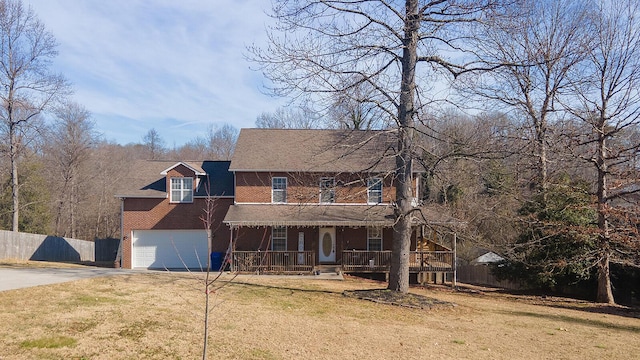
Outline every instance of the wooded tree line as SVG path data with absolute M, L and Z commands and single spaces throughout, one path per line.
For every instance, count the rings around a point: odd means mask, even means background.
M 123 145 L 105 140 L 97 130 L 89 112 L 79 104 L 70 103 L 57 107 L 52 118 L 46 121 L 42 118 L 31 120 L 34 131 L 32 138 L 26 135 L 22 138 L 27 142 L 21 149 L 17 158 L 20 214 L 18 224 L 18 231 L 70 237 L 91 240 L 97 238 L 118 238 L 120 234 L 120 202 L 115 196 L 130 169 L 127 164 L 137 159 L 160 160 L 170 159 L 181 160 L 229 160 L 238 131 L 230 126 L 209 129 L 207 138 L 197 137 L 183 146 L 171 149 L 164 146 L 164 142 L 155 129 L 151 129 L 147 134 L 141 134 L 139 143 Z M 0 160 L 0 229 L 12 230 L 12 196 L 10 162 L 4 148 Z M 230 140 L 226 138 L 228 130 L 231 134 Z M 155 136 L 154 141 L 149 140 L 149 136 Z

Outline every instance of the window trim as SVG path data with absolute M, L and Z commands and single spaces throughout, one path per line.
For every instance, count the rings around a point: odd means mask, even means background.
M 367 251 L 381 251 L 384 249 L 383 246 L 383 227 L 373 227 L 369 226 L 371 227 L 367 227 Z M 380 245 L 379 246 L 380 250 L 371 250 L 371 248 L 370 244 L 372 240 L 379 240 Z M 379 232 L 379 234 L 372 234 L 372 233 L 375 228 L 375 232 Z M 371 235 L 379 235 L 379 237 L 374 237 Z
M 336 198 L 335 183 L 336 185 L 335 177 L 321 177 L 319 184 L 319 203 L 324 204 L 336 203 Z M 323 201 L 323 196 L 327 191 L 330 197 L 330 201 Z M 330 186 L 324 186 L 330 182 Z
M 288 182 L 287 177 L 272 177 L 271 198 L 271 202 L 274 203 L 287 203 L 287 194 Z M 275 196 L 276 192 L 285 194 L 284 195 L 284 201 L 275 201 Z M 284 180 L 284 188 L 280 189 L 281 188 L 275 189 L 276 184 L 276 180 Z
M 194 199 L 194 184 L 195 182 L 193 177 L 171 177 L 169 183 L 169 187 L 170 187 L 169 191 L 170 203 L 176 203 L 174 204 L 185 203 L 193 203 Z M 184 185 L 186 180 L 189 180 L 191 183 L 191 188 L 187 189 Z M 175 200 L 174 196 L 174 191 L 180 191 L 180 198 Z M 174 180 L 180 185 L 180 189 L 174 189 Z M 185 193 L 188 193 L 190 195 L 189 200 L 184 200 Z
M 371 177 L 367 179 L 367 204 L 379 204 L 383 202 L 383 182 L 381 177 Z M 372 189 L 375 184 L 379 184 L 380 188 L 379 190 L 374 190 Z M 373 195 L 377 193 L 376 197 L 380 201 L 372 201 Z
M 271 231 L 271 251 L 287 251 L 287 227 L 285 226 L 272 226 Z M 275 250 L 275 241 L 276 239 L 280 241 L 284 241 L 284 249 L 282 250 Z M 277 238 L 275 237 L 276 231 L 276 229 L 280 231 L 284 231 L 284 237 L 278 236 Z M 283 244 L 279 244 L 279 246 L 281 245 Z M 283 234 L 278 234 L 281 235 Z

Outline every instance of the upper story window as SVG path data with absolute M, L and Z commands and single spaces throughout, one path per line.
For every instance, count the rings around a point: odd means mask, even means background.
M 320 180 L 320 203 L 335 203 L 335 178 L 331 177 L 322 177 Z
M 371 204 L 375 204 L 382 203 L 382 178 L 377 177 L 367 179 L 367 192 L 368 198 L 367 202 Z
M 287 228 L 283 226 L 273 226 L 272 229 L 272 251 L 287 251 Z
M 287 203 L 287 177 L 272 177 L 272 203 Z
M 193 178 L 189 177 L 183 177 L 179 178 L 170 178 L 171 185 L 170 202 L 175 203 L 189 203 L 193 202 Z
M 382 227 L 368 227 L 367 248 L 368 251 L 382 251 L 383 247 L 382 246 Z

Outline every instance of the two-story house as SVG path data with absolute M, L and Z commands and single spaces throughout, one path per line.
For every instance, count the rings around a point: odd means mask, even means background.
M 121 198 L 121 250 L 122 268 L 179 269 L 205 269 L 209 253 L 207 231 L 204 223 L 207 198 L 212 199 L 211 219 L 215 223 L 211 226 L 212 244 L 212 252 L 226 252 L 230 236 L 230 229 L 221 223 L 234 197 L 233 174 L 228 171 L 229 161 L 180 162 L 172 161 L 136 161 L 129 164 L 121 188 L 115 197 Z
M 346 271 L 380 271 L 388 268 L 393 235 L 393 211 L 396 137 L 385 131 L 241 129 L 229 170 L 235 174 L 235 203 L 229 209 L 223 222 L 231 228 L 235 268 L 242 271 L 305 271 L 321 265 L 330 265 Z M 418 190 L 417 172 L 414 181 L 416 195 Z
M 208 197 L 214 201 L 211 251 L 236 271 L 258 273 L 310 273 L 318 270 L 388 273 L 393 237 L 395 186 L 394 182 L 396 137 L 390 131 L 260 129 L 241 129 L 231 162 L 219 161 L 192 162 L 182 161 L 140 161 L 129 166 L 124 189 L 116 195 L 122 200 L 122 266 L 126 268 L 205 268 L 208 252 L 207 233 L 202 220 Z M 415 218 L 410 260 L 412 273 L 442 273 L 452 270 L 453 254 L 449 249 L 434 245 L 431 234 L 425 235 L 424 224 L 432 225 L 437 216 L 422 209 Z M 415 172 L 413 181 L 415 194 L 419 193 L 419 173 Z

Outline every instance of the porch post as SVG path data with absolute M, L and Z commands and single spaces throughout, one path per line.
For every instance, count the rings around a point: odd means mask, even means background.
M 455 231 L 453 234 L 453 278 L 452 287 L 457 290 L 457 234 Z
M 233 239 L 234 231 L 235 226 L 231 226 L 230 229 L 230 234 L 229 253 L 230 258 L 229 256 L 230 270 L 231 272 L 235 272 L 234 266 L 235 266 L 233 259 L 234 253 Z

